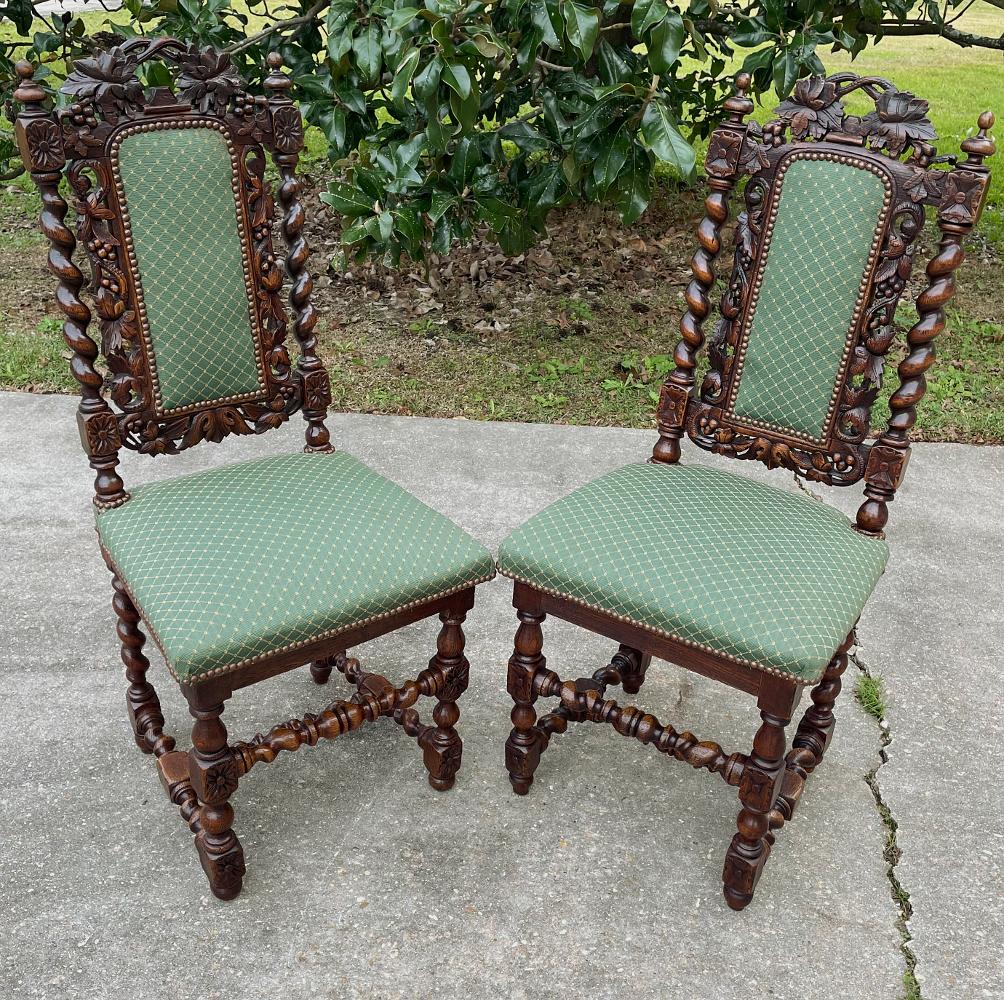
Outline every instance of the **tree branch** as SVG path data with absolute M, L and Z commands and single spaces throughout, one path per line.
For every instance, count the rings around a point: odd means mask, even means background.
M 283 31 L 309 23 L 325 8 L 330 5 L 330 0 L 317 0 L 305 13 L 296 17 L 276 22 L 256 34 L 243 39 L 222 50 L 231 54 L 240 52 L 252 47 L 279 31 Z
M 866 25 L 861 26 L 870 34 L 873 29 L 880 30 L 882 34 L 890 36 L 940 36 L 962 47 L 980 47 L 1004 51 L 1004 34 L 997 38 L 972 34 L 960 31 L 949 24 L 940 27 L 930 22 L 882 22 L 874 26 Z

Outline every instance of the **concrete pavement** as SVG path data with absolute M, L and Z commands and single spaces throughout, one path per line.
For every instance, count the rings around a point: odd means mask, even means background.
M 90 472 L 78 446 L 71 398 L 0 394 L 0 505 L 4 617 L 0 640 L 0 879 L 7 908 L 0 937 L 0 998 L 514 998 L 899 998 L 905 962 L 884 852 L 888 832 L 864 775 L 877 767 L 878 790 L 898 826 L 896 876 L 912 897 L 911 941 L 924 998 L 1003 996 L 1000 952 L 1003 719 L 1000 668 L 1003 450 L 919 445 L 890 523 L 891 564 L 863 618 L 861 660 L 886 680 L 890 693 L 888 762 L 879 767 L 880 729 L 846 694 L 839 704 L 838 735 L 791 825 L 784 828 L 751 908 L 734 915 L 720 897 L 720 870 L 738 807 L 734 789 L 596 727 L 574 728 L 551 745 L 528 798 L 512 796 L 500 760 L 509 724 L 504 679 L 514 625 L 507 580 L 483 587 L 467 627 L 473 683 L 461 703 L 465 761 L 453 792 L 431 791 L 414 744 L 386 722 L 254 771 L 233 800 L 249 867 L 243 895 L 228 905 L 211 897 L 184 826 L 163 797 L 153 764 L 130 741 L 106 572 L 90 529 Z M 641 431 L 333 415 L 335 442 L 451 517 L 492 548 L 529 515 L 589 479 L 648 454 L 654 435 Z M 677 727 L 746 751 L 756 724 L 750 698 L 660 662 L 636 701 Z M 326 703 L 336 691 L 316 689 L 304 669 L 238 693 L 227 709 L 228 728 L 239 739 Z M 299 447 L 300 420 L 275 433 L 198 448 L 176 459 L 126 458 L 127 484 Z M 361 648 L 364 665 L 395 679 L 417 674 L 433 650 L 435 627 L 427 622 Z M 580 676 L 607 662 L 612 644 L 549 619 L 545 653 L 562 676 Z M 152 671 L 172 731 L 184 742 L 189 721 L 183 700 L 157 658 Z M 858 494 L 828 491 L 834 502 L 851 512 Z M 757 479 L 772 476 L 750 462 L 733 469 Z M 719 461 L 690 450 L 689 461 Z

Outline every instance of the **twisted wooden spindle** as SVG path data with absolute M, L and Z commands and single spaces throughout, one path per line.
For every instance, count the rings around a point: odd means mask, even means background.
M 880 536 L 888 521 L 888 504 L 893 500 L 904 474 L 910 447 L 909 434 L 916 421 L 918 405 L 926 392 L 926 372 L 935 361 L 934 339 L 946 328 L 945 308 L 955 295 L 954 273 L 965 259 L 964 242 L 979 220 L 989 182 L 989 172 L 982 161 L 995 153 L 995 145 L 987 134 L 994 124 L 994 114 L 985 112 L 979 117 L 979 133 L 963 141 L 962 148 L 968 157 L 946 175 L 942 183 L 943 196 L 938 212 L 938 224 L 942 234 L 938 251 L 927 267 L 928 286 L 917 300 L 918 319 L 907 335 L 908 355 L 898 366 L 899 385 L 890 398 L 891 416 L 886 430 L 871 451 L 865 476 L 865 501 L 858 510 L 855 527 L 861 533 Z
M 708 172 L 708 184 L 711 189 L 705 200 L 705 216 L 699 225 L 697 233 L 700 247 L 691 262 L 692 278 L 685 292 L 687 309 L 680 321 L 681 338 L 674 352 L 675 367 L 664 382 L 658 409 L 658 427 L 660 436 L 653 451 L 652 462 L 677 463 L 681 456 L 681 440 L 685 432 L 687 403 L 695 386 L 695 369 L 698 355 L 705 342 L 703 325 L 713 308 L 709 296 L 716 282 L 715 262 L 722 250 L 722 230 L 729 217 L 729 199 L 738 179 L 738 173 L 734 170 L 727 172 Z M 730 114 L 729 121 L 719 128 L 723 133 L 738 137 L 740 149 L 745 135 L 744 119 L 755 107 L 746 95 L 752 81 L 749 73 L 740 73 L 736 81 L 736 94 L 724 103 Z
M 710 741 L 701 741 L 691 732 L 678 733 L 671 725 L 661 723 L 656 717 L 633 706 L 620 706 L 614 699 L 605 699 L 604 695 L 607 685 L 621 683 L 620 671 L 612 664 L 594 673 L 593 678 L 563 682 L 552 672 L 546 671 L 538 686 L 541 696 L 560 696 L 562 703 L 561 708 L 545 718 L 561 720 L 556 726 L 553 722 L 545 729 L 545 719 L 537 724 L 541 729 L 563 732 L 567 721 L 584 721 L 609 724 L 622 735 L 636 740 L 697 769 L 705 769 L 718 774 L 730 785 L 739 785 L 746 756 L 738 753 L 726 754 L 718 744 Z
M 152 753 L 158 758 L 174 750 L 176 743 L 175 739 L 164 732 L 164 718 L 156 691 L 146 678 L 150 663 L 143 650 L 147 638 L 139 626 L 140 616 L 121 579 L 113 574 L 114 595 L 112 605 L 118 619 L 117 632 L 121 645 L 121 657 L 126 669 L 126 677 L 129 683 L 126 695 L 128 712 L 136 743 L 144 753 Z
M 307 265 L 310 251 L 303 234 L 305 214 L 300 198 L 301 187 L 295 173 L 302 144 L 302 123 L 298 110 L 288 93 L 293 81 L 281 70 L 283 59 L 278 52 L 270 52 L 267 58 L 268 73 L 265 82 L 274 135 L 273 158 L 281 178 L 277 195 L 283 214 L 281 229 L 287 249 L 285 264 L 291 283 L 289 300 L 293 311 L 294 331 L 300 350 L 297 366 L 303 388 L 303 414 L 308 424 L 305 451 L 309 453 L 327 453 L 331 451 L 330 436 L 324 422 L 331 399 L 330 379 L 317 354 L 316 326 L 318 315 L 310 300 L 313 284 Z
M 48 268 L 58 279 L 56 301 L 64 317 L 63 337 L 72 354 L 70 362 L 71 373 L 80 386 L 81 398 L 78 408 L 78 421 L 82 442 L 95 473 L 95 504 L 101 508 L 117 506 L 129 499 L 117 471 L 120 436 L 117 419 L 101 394 L 103 379 L 95 367 L 99 349 L 87 332 L 92 313 L 79 295 L 86 279 L 72 259 L 77 239 L 65 222 L 68 206 L 58 190 L 64 164 L 60 127 L 44 109 L 45 93 L 33 79 L 34 67 L 23 59 L 15 67 L 20 80 L 14 96 L 24 106 L 17 120 L 16 130 L 21 154 L 41 197 L 40 228 L 49 241 Z

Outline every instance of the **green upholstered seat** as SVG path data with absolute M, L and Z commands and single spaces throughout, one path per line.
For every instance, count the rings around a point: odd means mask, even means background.
M 246 462 L 137 488 L 123 506 L 97 514 L 97 528 L 103 548 L 126 585 L 174 675 L 181 681 L 197 680 L 277 651 L 289 649 L 489 579 L 495 573 L 490 553 L 446 518 L 346 453 L 289 455 Z
M 578 490 L 531 518 L 504 541 L 498 557 L 499 572 L 535 587 L 750 665 L 811 682 L 820 677 L 831 657 L 853 626 L 885 567 L 888 551 L 884 541 L 854 533 L 846 517 L 821 502 L 702 466 L 639 464 L 621 468 Z

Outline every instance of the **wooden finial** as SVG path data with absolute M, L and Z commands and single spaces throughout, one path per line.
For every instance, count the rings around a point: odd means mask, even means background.
M 16 63 L 15 70 L 19 78 L 19 84 L 13 95 L 16 100 L 26 105 L 34 105 L 41 104 L 45 98 L 45 92 L 33 79 L 35 68 L 31 62 L 22 59 Z
M 993 127 L 995 123 L 995 115 L 989 110 L 982 113 L 979 117 L 977 134 L 966 139 L 961 144 L 961 148 L 968 156 L 965 167 L 981 166 L 984 159 L 993 155 L 996 151 L 996 146 L 993 140 L 987 134 Z
M 740 72 L 736 78 L 736 92 L 734 96 L 728 98 L 724 103 L 724 108 L 730 112 L 730 120 L 735 124 L 741 124 L 744 117 L 753 112 L 754 105 L 747 95 L 752 82 L 752 76 L 747 72 Z
M 288 76 L 282 72 L 283 58 L 279 52 L 273 51 L 266 56 L 266 65 L 270 72 L 264 82 L 266 89 L 275 95 L 282 95 L 291 88 L 292 82 Z

